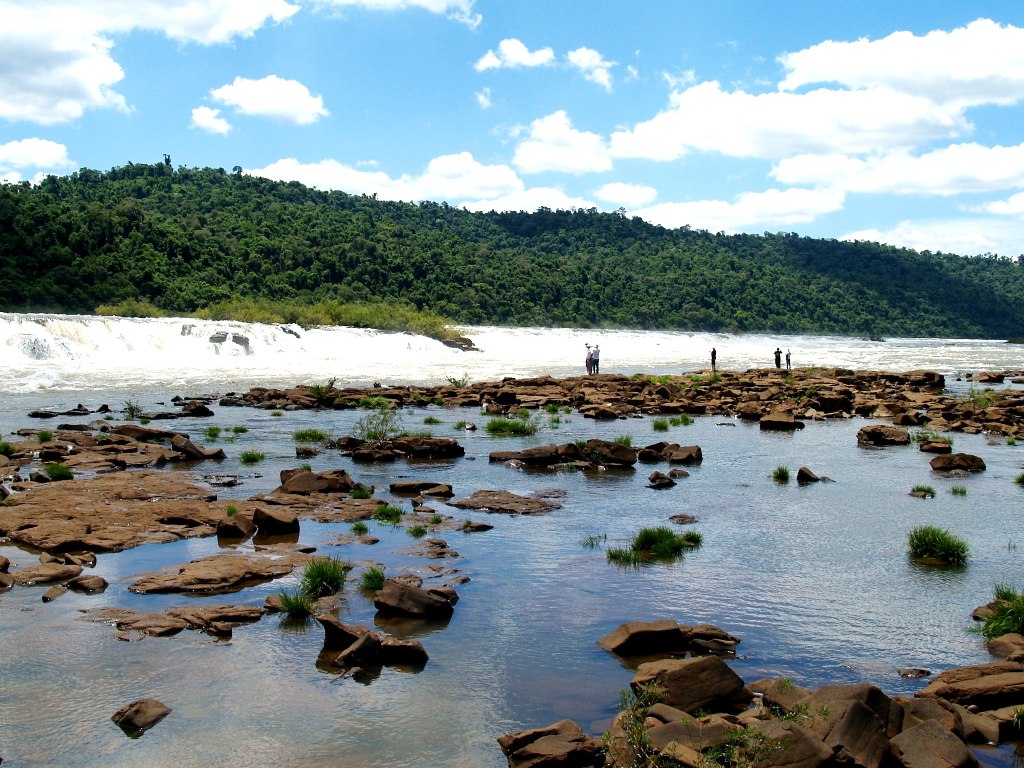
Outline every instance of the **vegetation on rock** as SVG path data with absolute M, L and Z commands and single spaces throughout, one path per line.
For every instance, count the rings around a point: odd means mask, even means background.
M 953 565 L 963 565 L 967 560 L 969 553 L 969 548 L 966 542 L 944 529 L 931 525 L 922 525 L 911 530 L 908 535 L 908 552 L 912 558 L 922 560 L 934 560 Z

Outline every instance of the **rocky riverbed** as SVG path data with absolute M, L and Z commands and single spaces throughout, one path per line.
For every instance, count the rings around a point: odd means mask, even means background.
M 352 611 L 346 603 L 323 604 L 320 667 L 345 675 L 398 662 L 428 674 L 432 664 L 451 663 L 424 641 L 416 650 L 416 621 L 426 621 L 431 632 L 456 633 L 465 590 L 495 579 L 496 562 L 449 541 L 499 525 L 526 532 L 527 519 L 557 520 L 561 514 L 586 515 L 579 495 L 595 494 L 635 505 L 643 494 L 659 493 L 654 524 L 685 507 L 691 526 L 716 514 L 714 502 L 687 503 L 687 486 L 698 487 L 711 467 L 730 463 L 719 438 L 725 426 L 743 426 L 746 442 L 784 440 L 816 422 L 850 424 L 856 434 L 834 452 L 866 452 L 881 484 L 886 454 L 894 450 L 918 452 L 923 475 L 952 480 L 992 474 L 984 460 L 1022 433 L 1024 401 L 1015 389 L 999 394 L 983 390 L 1020 375 L 1018 370 L 981 375 L 971 399 L 946 394 L 942 377 L 929 371 L 902 373 L 775 369 L 651 378 L 606 375 L 565 379 L 539 378 L 422 388 L 308 386 L 175 400 L 165 410 L 147 409 L 132 422 L 105 419 L 98 406 L 32 413 L 0 459 L 4 505 L 0 514 L 0 533 L 19 548 L 0 576 L 10 595 L 45 589 L 48 611 L 70 600 L 89 617 L 115 625 L 119 638 L 164 637 L 192 628 L 222 639 L 277 609 L 270 597 L 312 558 L 328 553 L 342 555 L 358 570 L 366 566 L 368 538 L 337 533 L 355 522 L 370 522 L 384 504 L 405 504 L 403 526 L 423 528 L 421 544 L 393 550 L 401 555 L 386 595 L 370 615 L 375 628 L 338 620 Z M 765 721 L 770 738 L 804 729 L 827 745 L 845 701 L 860 700 L 884 725 L 878 755 L 895 755 L 891 743 L 913 724 L 937 720 L 963 743 L 968 733 L 935 710 L 922 717 L 919 705 L 899 700 L 901 724 L 881 716 L 876 694 L 852 693 L 827 699 L 834 717 L 779 717 L 806 713 L 796 698 L 783 711 L 762 706 L 782 677 L 743 679 L 762 707 L 722 710 L 725 734 Z M 291 461 L 277 457 L 265 483 L 231 461 L 238 445 L 204 439 L 204 424 L 246 412 L 283 423 L 297 418 L 347 426 L 344 434 L 331 429 L 327 440 L 295 444 Z M 209 606 L 205 613 L 182 605 L 103 605 L 107 583 L 81 581 L 118 553 L 209 539 L 198 555 L 115 582 L 139 601 L 177 594 L 189 602 L 207 595 L 240 594 L 246 604 Z M 351 427 L 368 406 L 394 409 L 408 420 L 432 413 L 450 431 L 444 436 L 414 434 L 369 444 L 353 439 Z M 509 442 L 485 437 L 485 424 L 493 416 L 516 418 L 523 412 L 545 429 L 531 438 Z M 839 486 L 852 483 L 843 466 L 818 445 L 800 458 L 807 483 L 826 472 Z M 601 623 L 680 614 L 678 600 L 655 600 L 637 613 L 608 609 Z M 707 706 L 679 707 L 667 706 L 639 718 L 647 732 L 691 718 Z M 651 431 L 653 420 L 685 416 L 701 420 L 693 432 L 675 424 L 667 434 Z M 562 669 L 549 684 L 553 701 L 578 686 L 570 669 Z M 411 603 L 426 605 L 441 600 L 446 617 L 395 615 Z M 972 733 L 1013 739 L 1012 714 Z M 769 466 L 793 456 L 786 444 L 770 442 Z M 181 707 L 171 701 L 173 713 L 144 738 L 170 729 Z M 738 658 L 723 666 L 748 666 L 771 667 L 771 661 Z M 534 632 L 567 616 L 530 617 Z M 741 466 L 725 467 L 747 498 Z M 520 738 L 502 746 L 511 756 L 532 742 Z M 622 737 L 624 714 L 601 729 Z M 825 509 L 839 499 L 832 490 L 821 492 Z M 648 740 L 667 749 L 670 742 L 652 732 Z M 60 480 L 54 465 L 70 469 L 71 479 Z M 599 718 L 582 724 L 596 737 Z M 719 497 L 732 493 L 719 474 Z M 681 746 L 666 751 L 685 764 Z M 631 579 L 629 573 L 615 572 L 615 584 Z M 411 564 L 416 561 L 438 561 L 434 569 Z M 925 431 L 933 440 L 914 441 L 911 436 Z M 490 726 L 492 740 L 508 730 Z M 571 524 L 574 537 L 589 524 Z M 995 474 L 1008 469 L 996 457 Z M 245 484 L 265 486 L 247 494 Z M 755 546 L 749 557 L 766 557 Z M 975 606 L 991 597 L 978 593 Z

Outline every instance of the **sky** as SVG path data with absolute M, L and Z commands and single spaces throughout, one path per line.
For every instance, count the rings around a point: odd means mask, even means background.
M 13 183 L 170 158 L 174 167 L 216 167 L 383 199 L 445 202 L 472 210 L 619 209 L 657 225 L 731 233 L 793 232 L 812 237 L 876 241 L 928 251 L 1015 256 L 1024 252 L 1024 3 L 1019 0 L 858 0 L 840 5 L 816 0 L 50 0 L 0 0 L 0 179 Z

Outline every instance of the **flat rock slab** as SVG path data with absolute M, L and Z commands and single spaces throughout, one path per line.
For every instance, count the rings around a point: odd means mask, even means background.
M 186 606 L 169 608 L 164 613 L 139 611 L 109 606 L 83 611 L 83 620 L 110 624 L 123 633 L 134 633 L 138 636 L 165 637 L 174 635 L 185 629 L 197 630 L 210 632 L 215 626 L 226 624 L 232 626 L 258 621 L 267 610 L 262 606 L 217 605 L 200 607 Z M 130 639 L 130 635 L 124 634 L 124 639 Z
M 238 591 L 247 586 L 272 580 L 288 574 L 298 565 L 310 559 L 308 553 L 292 552 L 276 559 L 258 555 L 229 552 L 198 559 L 185 564 L 176 571 L 151 574 L 138 579 L 129 587 L 130 591 L 142 594 L 155 593 L 182 592 L 212 594 Z
M 446 502 L 451 506 L 463 509 L 480 509 L 492 512 L 529 515 L 548 512 L 561 508 L 560 504 L 544 499 L 522 496 L 507 491 L 485 490 L 480 490 L 463 499 Z

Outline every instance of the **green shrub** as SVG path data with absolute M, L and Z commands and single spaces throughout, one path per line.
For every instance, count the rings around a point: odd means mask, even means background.
M 142 318 L 156 318 L 165 317 L 169 314 L 152 304 L 149 300 L 129 298 L 115 304 L 102 304 L 96 307 L 95 314 L 105 316 L 131 317 Z
M 219 438 L 221 432 L 221 428 L 217 426 L 209 426 L 204 429 L 204 434 L 207 439 L 213 441 Z
M 264 452 L 253 450 L 246 450 L 241 453 L 240 458 L 241 463 L 246 464 L 254 464 L 263 461 L 266 457 Z
M 667 418 L 659 417 L 652 420 L 652 427 L 654 431 L 664 432 L 669 430 L 669 422 Z
M 386 407 L 381 407 L 372 410 L 357 421 L 353 428 L 353 436 L 368 443 L 381 443 L 398 434 L 401 429 L 400 418 L 397 411 Z
M 934 487 L 927 485 L 914 485 L 911 490 L 911 494 L 917 494 L 926 496 L 935 497 L 936 493 Z
M 952 495 L 961 496 L 967 496 L 967 488 L 964 486 L 957 485 L 951 487 L 950 491 Z
M 995 589 L 995 600 L 991 607 L 991 614 L 984 618 L 981 632 L 986 638 L 990 639 L 1011 633 L 1024 633 L 1024 591 L 1018 591 L 1006 585 L 997 585 Z
M 142 406 L 138 402 L 130 400 L 126 400 L 121 410 L 124 417 L 129 420 L 134 420 L 138 419 L 142 416 L 143 412 Z
M 621 435 L 614 438 L 614 442 L 620 445 L 628 447 L 632 447 L 632 437 L 629 435 Z
M 436 425 L 441 423 L 440 419 L 434 416 L 428 416 L 424 418 L 423 423 L 426 425 Z
M 325 442 L 328 438 L 328 434 L 322 430 L 315 428 L 306 428 L 295 431 L 292 436 L 295 442 L 312 443 Z
M 43 443 L 51 441 L 53 438 L 53 432 L 49 430 L 43 429 L 37 431 L 36 438 L 39 443 Z
M 381 505 L 372 517 L 379 522 L 390 525 L 397 525 L 401 520 L 404 513 L 401 507 L 388 504 Z
M 531 420 L 513 419 L 500 417 L 490 419 L 486 426 L 487 432 L 496 435 L 510 435 L 521 436 L 532 435 L 536 433 L 537 427 L 536 423 Z
M 383 588 L 385 579 L 385 573 L 383 568 L 375 566 L 371 566 L 362 573 L 360 577 L 360 589 L 364 591 L 378 591 Z
M 908 552 L 913 559 L 936 560 L 952 565 L 963 565 L 968 558 L 969 550 L 967 543 L 944 529 L 930 525 L 923 525 L 912 529 L 908 535 Z
M 359 521 L 353 523 L 351 529 L 353 533 L 357 536 L 363 536 L 367 534 L 369 529 L 365 522 Z
M 0 454 L 8 458 L 12 456 L 17 452 L 13 445 L 10 442 L 4 441 L 0 443 Z
M 424 537 L 427 533 L 427 527 L 421 524 L 417 524 L 406 529 L 407 533 L 414 538 L 420 538 Z
M 390 399 L 380 396 L 361 397 L 357 402 L 358 407 L 372 410 L 387 409 L 391 409 L 392 403 Z
M 324 384 L 314 384 L 309 387 L 311 397 L 312 397 L 317 405 L 324 406 L 332 403 L 334 398 L 333 390 L 336 382 L 336 378 L 331 378 Z
M 784 466 L 778 466 L 772 473 L 773 480 L 780 484 L 785 484 L 789 482 L 790 478 L 790 472 L 788 468 Z
M 676 558 L 685 551 L 701 545 L 702 539 L 700 534 L 692 531 L 680 536 L 669 528 L 663 527 L 643 528 L 634 537 L 628 549 L 614 548 L 607 550 L 607 559 L 611 562 L 635 566 L 653 560 L 663 560 Z
M 316 598 L 334 594 L 342 590 L 346 578 L 351 569 L 350 566 L 332 557 L 311 559 L 305 566 L 300 577 L 300 589 L 303 594 Z
M 356 499 L 366 499 L 371 498 L 372 494 L 369 490 L 361 486 L 354 486 L 350 494 L 351 498 Z
M 548 403 L 544 408 L 545 412 L 549 414 L 555 414 L 559 413 L 560 409 L 559 405 L 555 403 Z
M 464 373 L 462 377 L 446 376 L 445 378 L 451 386 L 459 388 L 467 386 L 469 383 L 469 379 L 468 374 Z
M 44 466 L 44 470 L 50 480 L 55 481 L 68 480 L 73 478 L 73 473 L 71 469 L 59 463 L 49 463 Z
M 315 607 L 315 597 L 300 591 L 294 593 L 282 591 L 278 593 L 282 609 L 290 618 L 297 619 L 305 618 L 311 615 Z

